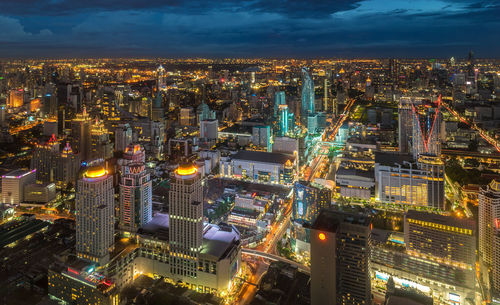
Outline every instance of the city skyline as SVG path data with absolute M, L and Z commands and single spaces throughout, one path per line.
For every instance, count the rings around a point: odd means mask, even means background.
M 272 1 L 240 1 L 226 0 L 215 3 L 202 1 L 107 1 L 103 2 L 95 1 L 20 1 L 7 0 L 2 2 L 0 45 L 0 58 L 135 57 L 274 57 L 282 58 L 297 57 L 309 58 L 326 57 L 360 58 L 402 57 L 457 57 L 473 49 L 479 59 L 496 57 L 500 49 L 500 44 L 496 38 L 500 35 L 499 19 L 500 5 L 492 1 L 463 0 L 459 1 L 440 0 L 400 1 L 366 0 L 325 2 L 292 0 Z

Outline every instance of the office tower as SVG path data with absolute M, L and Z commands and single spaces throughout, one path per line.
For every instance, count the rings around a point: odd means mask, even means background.
M 132 135 L 133 137 L 131 125 L 127 123 L 124 124 L 119 124 L 117 128 L 116 126 L 115 133 L 115 150 L 124 152 L 127 147 L 132 143 Z
M 104 122 L 97 120 L 92 124 L 90 133 L 91 137 L 91 141 L 90 152 L 87 159 L 91 160 L 102 159 L 110 159 L 113 155 L 113 144 L 109 138 L 109 134 L 108 130 L 104 127 Z
M 252 142 L 254 145 L 264 147 L 269 151 L 271 150 L 271 130 L 270 126 L 253 126 L 252 129 Z
M 193 125 L 194 121 L 194 111 L 192 107 L 189 107 L 185 108 L 181 108 L 180 111 L 180 117 L 179 121 L 180 125 L 185 126 L 189 126 Z
M 323 210 L 312 225 L 310 229 L 311 243 L 311 305 L 361 304 L 371 304 L 370 261 L 370 242 L 371 226 L 369 216 L 361 214 L 353 214 L 327 210 Z
M 278 114 L 279 106 L 281 105 L 285 105 L 286 103 L 286 96 L 284 91 L 279 91 L 275 93 L 274 106 L 274 116 L 276 117 Z
M 83 161 L 90 157 L 91 147 L 91 129 L 92 121 L 89 114 L 86 112 L 86 108 L 84 106 L 82 113 L 78 113 L 71 123 L 71 128 L 72 146 L 80 155 Z
M 2 176 L 2 203 L 5 203 L 13 205 L 18 205 L 24 201 L 24 187 L 30 184 L 34 184 L 36 180 L 36 169 L 30 170 L 23 170 L 19 169 L 10 172 Z
M 71 183 L 74 187 L 77 180 L 81 165 L 81 159 L 78 153 L 74 153 L 68 141 L 61 153 L 57 156 L 56 163 L 56 175 L 55 179 L 58 185 L 64 187 Z
M 121 229 L 127 232 L 135 232 L 141 227 L 148 223 L 152 218 L 152 183 L 150 175 L 147 171 L 143 162 L 128 164 L 122 167 L 120 182 L 120 216 L 119 223 Z
M 161 93 L 158 91 L 156 96 L 153 102 L 152 107 L 151 120 L 154 121 L 162 121 L 164 120 L 164 116 L 163 99 Z
M 38 144 L 34 147 L 33 154 L 30 164 L 30 169 L 36 169 L 36 178 L 40 181 L 46 183 L 54 182 L 56 177 L 57 163 L 56 156 L 59 155 L 60 143 L 56 138 L 54 134 L 47 142 Z
M 301 121 L 305 121 L 308 115 L 315 113 L 315 99 L 314 84 L 306 68 L 302 68 L 302 78 L 301 101 L 301 114 L 302 118 Z
M 24 100 L 24 89 L 20 88 L 22 89 L 14 89 L 10 90 L 9 97 L 7 103 L 7 107 L 10 108 L 17 108 L 23 106 Z
M 279 105 L 279 120 L 280 136 L 284 136 L 288 133 L 289 129 L 289 120 L 288 105 Z
M 319 214 L 321 210 L 329 208 L 331 205 L 332 194 L 330 189 L 318 184 L 308 182 L 304 180 L 301 180 L 294 183 L 293 190 L 293 217 L 294 221 L 300 221 L 303 223 L 313 223 Z
M 203 190 L 201 182 L 201 176 L 196 167 L 191 164 L 183 164 L 179 166 L 171 180 L 171 188 L 169 194 L 170 213 L 169 222 L 169 234 L 170 272 L 174 277 L 196 278 L 198 272 L 199 256 L 202 249 L 203 237 Z
M 421 155 L 431 155 L 439 157 L 441 144 L 440 141 L 440 133 L 442 117 L 440 110 L 441 104 L 441 95 L 436 102 L 419 105 L 412 105 L 413 124 L 412 143 L 412 154 L 416 160 Z
M 166 87 L 166 71 L 162 65 L 159 65 L 156 71 L 157 83 L 157 89 L 162 89 Z
M 496 232 L 500 226 L 500 181 L 492 180 L 490 184 L 481 188 L 478 196 L 479 204 L 478 202 L 479 214 L 479 254 L 483 261 L 489 266 L 493 266 L 494 264 L 493 255 L 495 238 L 494 237 Z
M 114 93 L 105 91 L 105 93 L 104 91 L 100 100 L 101 110 L 103 115 L 106 120 L 119 120 L 119 111 L 115 98 Z
M 213 119 L 215 120 L 204 120 L 200 121 L 200 138 L 210 140 L 214 140 L 218 139 L 218 120 Z
M 417 106 L 422 104 L 424 100 L 422 98 L 408 97 L 402 97 L 399 104 L 398 111 L 398 126 L 399 138 L 398 136 L 399 144 L 399 151 L 402 153 L 410 153 L 412 145 L 413 129 L 413 106 Z
M 476 258 L 475 253 L 476 245 L 475 230 L 476 226 L 474 221 L 470 219 L 464 219 L 432 213 L 410 210 L 405 214 L 404 223 L 404 231 L 405 243 L 408 253 L 412 253 L 418 255 L 433 257 L 437 258 L 449 264 L 457 264 L 470 269 L 475 267 Z
M 109 260 L 109 254 L 112 250 L 114 245 L 114 198 L 113 177 L 107 173 L 104 167 L 100 166 L 95 166 L 87 169 L 77 184 L 76 201 L 76 246 L 77 256 L 81 258 L 104 266 Z
M 198 106 L 196 111 L 197 113 L 197 118 L 198 122 L 200 122 L 206 120 L 212 120 L 216 119 L 216 112 L 211 110 L 207 104 L 203 101 L 202 102 L 199 106 Z

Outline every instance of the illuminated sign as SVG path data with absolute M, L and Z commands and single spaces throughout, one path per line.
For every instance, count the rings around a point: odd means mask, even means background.
M 448 296 L 449 300 L 453 302 L 457 302 L 459 303 L 461 302 L 461 298 L 460 295 L 455 294 L 453 293 L 449 293 Z
M 318 237 L 321 241 L 325 241 L 326 239 L 326 235 L 324 233 L 320 233 L 319 232 Z

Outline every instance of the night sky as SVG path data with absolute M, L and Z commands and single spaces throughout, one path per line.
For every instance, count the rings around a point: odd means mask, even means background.
M 469 50 L 473 50 L 477 57 L 499 58 L 500 52 L 500 1 L 452 0 L 268 0 L 240 1 L 236 0 L 0 0 L 0 57 L 63 57 L 138 56 L 185 57 L 193 56 L 212 57 L 440 57 L 466 57 Z

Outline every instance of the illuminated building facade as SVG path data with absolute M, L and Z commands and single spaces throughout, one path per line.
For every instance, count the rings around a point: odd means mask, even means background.
M 476 245 L 475 231 L 476 225 L 473 220 L 456 218 L 452 216 L 445 216 L 437 214 L 409 210 L 405 215 L 404 229 L 405 235 L 405 242 L 407 251 L 412 251 L 420 255 L 436 257 L 446 261 L 452 264 L 460 265 L 464 268 L 472 269 L 475 265 L 476 259 L 475 253 Z
M 144 163 L 131 163 L 122 167 L 120 182 L 120 228 L 127 232 L 136 232 L 138 228 L 139 228 L 151 221 L 152 215 L 152 182 L 149 174 L 146 170 Z
M 136 247 L 129 252 L 113 258 L 109 265 L 109 273 L 115 280 L 118 286 L 122 287 L 140 273 L 155 274 L 168 278 L 176 282 L 182 282 L 192 289 L 203 293 L 221 293 L 228 290 L 232 287 L 233 279 L 240 269 L 241 263 L 241 249 L 239 233 L 233 226 L 224 224 L 216 225 L 203 223 L 203 189 L 201 183 L 201 174 L 193 164 L 185 164 L 178 167 L 171 179 L 171 188 L 169 193 L 170 215 L 158 213 L 152 220 L 137 231 L 138 242 Z
M 440 209 L 444 209 L 444 163 L 438 157 L 422 156 L 417 163 L 404 160 L 397 160 L 398 156 L 391 154 L 376 154 L 375 175 L 377 199 L 382 202 L 434 207 Z
M 295 181 L 297 173 L 297 163 L 296 156 L 287 154 L 256 151 L 239 150 L 239 152 L 227 158 L 221 158 L 220 167 L 220 174 L 223 176 L 238 179 L 247 179 L 251 181 L 265 183 L 272 183 L 287 184 L 285 181 L 285 167 L 287 167 L 286 180 L 290 182 L 290 176 L 294 177 L 291 181 Z M 287 163 L 288 160 L 292 163 L 293 173 L 289 171 L 290 167 Z
M 119 291 L 116 287 L 115 283 L 105 276 L 95 271 L 95 266 L 88 265 L 80 269 L 76 266 L 70 265 L 71 266 L 53 264 L 48 271 L 48 291 L 49 297 L 65 304 L 84 305 L 119 305 Z
M 212 140 L 216 140 L 218 137 L 218 120 L 213 119 L 215 120 L 204 120 L 200 121 L 200 137 L 201 139 Z
M 30 168 L 37 170 L 37 180 L 47 183 L 53 182 L 56 180 L 57 162 L 57 158 L 60 152 L 59 153 L 60 142 L 56 139 L 55 135 L 51 135 L 53 136 L 46 142 L 38 144 L 34 147 L 33 154 L 32 158 L 30 162 Z
M 36 169 L 26 171 L 26 170 L 17 169 L 2 176 L 2 203 L 5 203 L 13 205 L 18 205 L 24 201 L 24 189 L 27 185 L 35 183 L 36 179 Z
M 272 132 L 270 126 L 253 126 L 252 129 L 252 143 L 257 146 L 265 147 L 267 152 L 271 150 L 271 136 Z
M 17 108 L 23 106 L 24 102 L 24 89 L 12 89 L 9 94 L 9 97 L 7 103 L 7 107 L 10 108 Z
M 500 181 L 492 180 L 489 185 L 481 188 L 479 194 L 479 255 L 481 259 L 489 269 L 489 273 L 494 295 L 498 300 L 500 293 Z
M 347 213 L 328 210 L 323 210 L 312 225 L 310 229 L 311 243 L 311 305 L 364 304 L 371 304 L 370 259 L 370 238 L 371 230 L 370 219 L 367 215 Z
M 408 246 L 403 239 L 395 238 L 381 230 L 373 229 L 371 237 L 371 257 L 370 262 L 372 289 L 373 296 L 383 297 L 386 292 L 385 288 L 391 276 L 397 288 L 403 288 L 408 287 L 430 296 L 439 304 L 456 305 L 474 304 L 475 292 L 475 268 L 469 265 L 430 255 L 426 255 L 417 251 L 406 250 Z M 405 234 L 407 234 L 406 229 L 411 227 L 405 227 Z
M 91 129 L 91 139 L 90 152 L 87 159 L 91 160 L 100 159 L 110 159 L 113 155 L 113 144 L 109 138 L 109 132 L 105 127 L 103 122 L 96 120 L 95 124 L 92 124 Z
M 302 78 L 301 101 L 301 110 L 302 122 L 306 119 L 309 114 L 315 113 L 315 98 L 314 83 L 310 76 L 308 71 L 306 68 L 302 68 Z
M 289 118 L 288 105 L 279 105 L 279 122 L 280 136 L 285 136 L 288 134 L 289 130 Z
M 115 224 L 114 209 L 115 205 L 114 198 L 113 177 L 107 173 L 104 167 L 100 166 L 88 168 L 85 172 L 82 179 L 78 180 L 76 196 L 76 249 L 78 257 L 104 266 L 109 260 L 109 255 L 113 248 L 114 244 L 114 222 Z
M 169 192 L 170 212 L 170 228 L 169 233 L 170 253 L 172 260 L 170 270 L 173 275 L 178 275 L 184 277 L 196 278 L 197 274 L 199 258 L 203 239 L 203 190 L 201 182 L 201 174 L 199 174 L 196 167 L 187 165 L 180 165 L 171 181 L 171 191 Z

